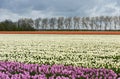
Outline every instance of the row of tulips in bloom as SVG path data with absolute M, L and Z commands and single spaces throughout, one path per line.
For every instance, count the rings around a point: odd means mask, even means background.
M 100 68 L 98 69 L 92 68 L 88 68 L 76 67 L 72 66 L 56 65 L 45 65 L 31 64 L 27 64 L 16 62 L 0 61 L 0 79 L 117 79 L 118 77 L 118 76 L 114 71 L 107 69 Z
M 120 73 L 120 35 L 36 35 L 32 34 L 28 35 L 23 35 L 15 34 L 11 35 L 7 34 L 9 35 L 0 35 L 0 60 L 5 61 L 12 61 L 28 63 L 47 64 L 53 65 L 54 64 L 60 64 L 69 65 L 92 68 L 100 68 L 100 67 L 114 70 L 116 73 Z

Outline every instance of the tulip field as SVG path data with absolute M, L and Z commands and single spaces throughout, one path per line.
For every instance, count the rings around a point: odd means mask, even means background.
M 116 79 L 119 77 L 120 73 L 120 35 L 59 35 L 55 34 L 51 35 L 47 34 L 1 34 L 0 37 L 0 79 Z

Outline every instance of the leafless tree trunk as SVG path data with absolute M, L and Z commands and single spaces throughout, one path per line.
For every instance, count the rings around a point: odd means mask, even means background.
M 116 31 L 117 27 L 117 24 L 118 20 L 117 16 L 115 16 L 113 17 L 114 23 L 114 28 Z
M 49 23 L 50 29 L 53 29 L 54 31 L 56 23 L 56 18 L 51 18 L 50 20 L 49 18 Z
M 59 17 L 57 21 L 58 26 L 58 30 L 64 29 L 64 17 Z
M 48 27 L 48 19 L 47 18 L 43 18 L 42 21 L 42 29 L 46 30 Z
M 36 20 L 35 18 L 35 27 L 38 31 L 40 27 L 41 18 L 37 18 Z

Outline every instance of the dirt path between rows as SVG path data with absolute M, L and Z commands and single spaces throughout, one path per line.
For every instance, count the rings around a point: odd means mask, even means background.
M 109 35 L 113 34 L 111 35 L 120 35 L 120 31 L 0 31 L 0 34 L 94 34 L 92 35 L 98 34 Z

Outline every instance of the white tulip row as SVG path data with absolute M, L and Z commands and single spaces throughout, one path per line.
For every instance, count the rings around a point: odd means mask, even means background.
M 30 63 L 35 63 L 44 64 L 42 63 L 51 64 L 64 64 L 68 65 L 70 64 L 75 66 L 94 67 L 106 67 L 110 68 L 114 67 L 115 68 L 120 67 L 120 35 L 38 35 L 16 35 L 11 35 L 7 34 L 9 35 L 0 35 L 0 60 L 16 61 Z

